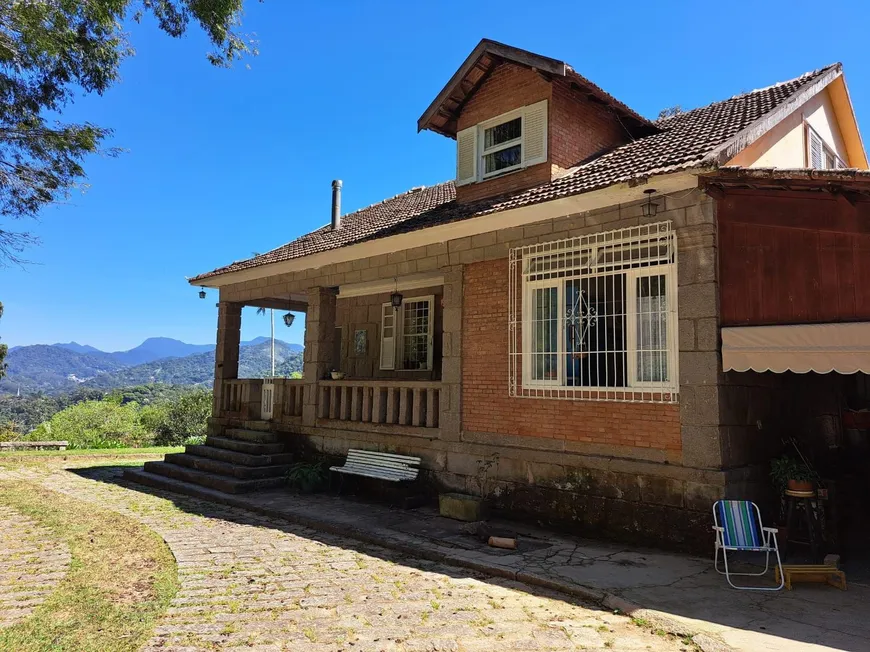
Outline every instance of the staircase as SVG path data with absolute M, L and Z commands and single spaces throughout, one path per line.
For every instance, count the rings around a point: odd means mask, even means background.
M 207 437 L 205 445 L 188 445 L 183 453 L 167 454 L 163 461 L 150 461 L 145 463 L 143 469 L 127 469 L 123 475 L 127 479 L 156 488 L 178 491 L 182 482 L 230 494 L 238 494 L 282 486 L 292 458 L 275 433 L 250 430 L 230 429 L 221 437 Z

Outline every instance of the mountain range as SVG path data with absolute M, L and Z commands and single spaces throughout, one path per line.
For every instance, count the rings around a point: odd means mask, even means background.
M 67 391 L 83 386 L 105 389 L 155 382 L 190 385 L 211 383 L 214 370 L 214 345 L 189 344 L 169 338 L 158 337 L 145 340 L 142 344 L 128 351 L 116 352 L 105 352 L 94 347 L 73 342 L 50 345 L 21 346 L 12 348 L 7 355 L 7 377 L 0 379 L 0 393 L 24 393 L 43 392 L 51 394 Z M 271 373 L 269 337 L 259 337 L 242 343 L 240 355 L 240 377 L 261 377 Z M 302 369 L 302 346 L 276 340 L 276 375 L 286 375 Z

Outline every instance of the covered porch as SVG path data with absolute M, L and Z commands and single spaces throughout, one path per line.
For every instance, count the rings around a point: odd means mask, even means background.
M 438 437 L 445 422 L 458 424 L 448 396 L 450 385 L 459 386 L 458 355 L 452 355 L 460 326 L 460 311 L 447 303 L 461 301 L 461 291 L 454 292 L 443 271 L 437 271 L 330 287 L 314 286 L 305 294 L 267 297 L 246 302 L 219 302 L 213 414 L 211 432 L 216 435 L 229 429 L 250 428 L 290 433 L 307 432 L 313 428 L 353 430 Z M 306 315 L 302 378 L 238 378 L 242 308 L 246 306 L 282 309 Z

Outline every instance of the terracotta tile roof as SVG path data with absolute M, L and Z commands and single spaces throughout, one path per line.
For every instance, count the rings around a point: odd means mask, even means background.
M 636 140 L 575 168 L 566 176 L 537 187 L 504 196 L 463 204 L 456 203 L 454 184 L 450 181 L 431 187 L 416 189 L 343 216 L 341 229 L 334 231 L 327 225 L 267 253 L 223 267 L 190 279 L 191 283 L 222 274 L 288 260 L 367 241 L 478 216 L 579 194 L 638 178 L 702 166 L 706 158 L 730 139 L 825 74 L 841 68 L 838 63 L 794 79 L 656 121 L 659 132 Z

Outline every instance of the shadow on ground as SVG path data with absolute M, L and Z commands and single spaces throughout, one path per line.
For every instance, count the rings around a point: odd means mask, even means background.
M 283 490 L 234 497 L 231 506 L 139 485 L 123 480 L 121 467 L 100 466 L 68 470 L 90 480 L 110 483 L 170 500 L 183 511 L 205 517 L 261 525 L 335 546 L 337 537 L 342 537 L 339 546 L 415 568 L 429 569 L 433 560 L 449 563 L 438 570 L 456 578 L 475 578 L 486 582 L 495 575 L 524 582 L 514 587 L 535 595 L 606 610 L 623 600 L 654 612 L 641 614 L 646 620 L 659 614 L 676 620 L 676 631 L 711 634 L 738 650 L 784 650 L 795 651 L 829 649 L 857 652 L 870 651 L 870 587 L 852 584 L 846 592 L 824 585 L 800 585 L 794 591 L 768 592 L 738 591 L 730 589 L 708 560 L 561 536 L 516 525 L 526 535 L 527 546 L 514 553 L 491 549 L 463 532 L 460 524 L 442 519 L 428 509 L 398 510 L 330 495 L 299 496 Z M 587 595 L 589 600 L 550 591 L 549 587 L 574 587 L 576 595 Z M 312 521 L 326 524 L 326 532 L 308 526 Z

